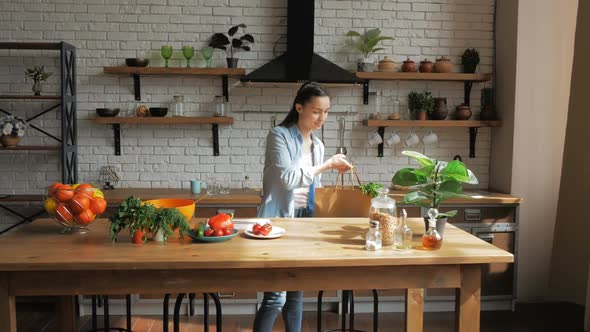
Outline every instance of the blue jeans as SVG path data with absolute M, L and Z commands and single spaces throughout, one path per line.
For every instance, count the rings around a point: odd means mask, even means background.
M 254 322 L 253 332 L 271 332 L 277 316 L 281 310 L 285 326 L 285 332 L 301 332 L 303 297 L 303 292 L 299 291 L 283 291 L 281 292 L 264 292 L 264 297 L 260 307 L 256 315 Z M 295 209 L 295 218 L 306 217 L 308 213 L 307 209 Z

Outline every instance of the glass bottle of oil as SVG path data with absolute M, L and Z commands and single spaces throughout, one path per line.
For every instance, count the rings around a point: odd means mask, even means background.
M 436 227 L 436 222 L 438 213 L 437 209 L 432 208 L 428 210 L 429 222 L 429 228 L 427 232 L 423 235 L 422 240 L 422 244 L 425 249 L 430 250 L 435 250 L 439 249 L 442 245 L 442 239 L 441 235 L 437 232 Z
M 400 219 L 394 229 L 394 249 L 399 250 L 408 250 L 412 248 L 412 230 L 408 227 L 406 223 L 407 213 L 405 209 L 403 209 L 400 215 Z

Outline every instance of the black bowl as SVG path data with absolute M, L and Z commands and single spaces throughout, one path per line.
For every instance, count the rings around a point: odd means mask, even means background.
M 163 117 L 167 115 L 168 109 L 169 108 L 161 107 L 150 107 L 149 110 L 150 115 L 154 117 Z
M 149 59 L 139 58 L 126 58 L 125 61 L 126 65 L 132 67 L 145 67 L 149 65 Z
M 120 109 L 118 108 L 97 108 L 96 110 L 97 114 L 101 117 L 114 117 L 118 115 L 120 111 Z

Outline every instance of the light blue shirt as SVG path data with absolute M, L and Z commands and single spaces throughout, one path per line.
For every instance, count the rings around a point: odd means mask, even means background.
M 265 156 L 265 164 L 263 174 L 263 196 L 261 205 L 257 217 L 294 217 L 295 207 L 293 193 L 293 189 L 308 187 L 313 183 L 316 188 L 321 186 L 320 179 L 322 175 L 314 176 L 313 166 L 304 166 L 302 159 L 302 146 L 303 142 L 302 135 L 296 124 L 288 128 L 280 126 L 274 127 L 267 136 Z M 324 146 L 320 139 L 312 133 L 312 143 L 313 165 L 318 165 L 323 162 L 324 154 Z

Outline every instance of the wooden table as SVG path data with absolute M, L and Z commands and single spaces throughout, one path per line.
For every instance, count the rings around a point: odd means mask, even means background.
M 189 239 L 181 240 L 171 239 L 167 245 L 149 242 L 145 245 L 132 245 L 128 234 L 122 232 L 118 243 L 112 243 L 108 236 L 108 221 L 99 219 L 90 225 L 91 231 L 85 235 L 58 235 L 61 226 L 49 219 L 40 219 L 0 238 L 0 332 L 16 332 L 15 296 L 59 295 L 59 332 L 76 331 L 75 307 L 73 295 L 150 293 L 156 290 L 163 293 L 237 291 L 373 289 L 406 289 L 406 331 L 423 331 L 423 288 L 457 288 L 457 331 L 468 332 L 479 331 L 481 264 L 496 262 L 513 262 L 513 255 L 495 247 L 451 225 L 447 225 L 443 247 L 437 251 L 421 250 L 418 246 L 424 223 L 419 219 L 409 219 L 415 234 L 414 244 L 417 248 L 403 254 L 388 248 L 373 252 L 365 250 L 363 237 L 368 225 L 366 218 L 276 219 L 273 224 L 286 228 L 287 233 L 283 238 L 272 240 L 252 240 L 241 234 L 226 243 L 191 243 Z

